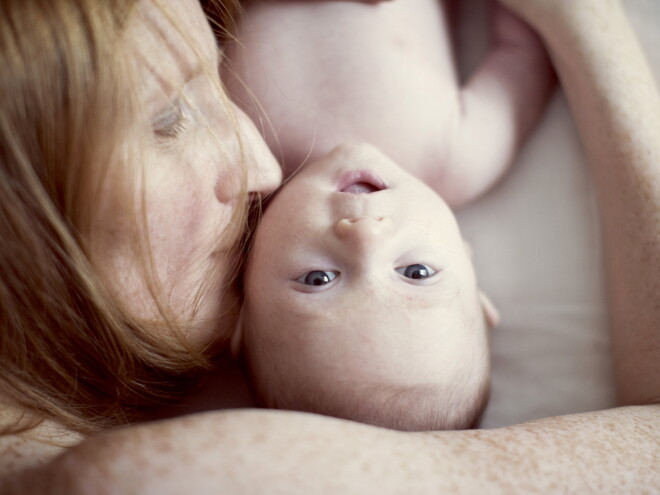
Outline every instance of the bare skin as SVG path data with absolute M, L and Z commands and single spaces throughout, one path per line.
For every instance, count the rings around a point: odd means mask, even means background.
M 3 493 L 64 493 L 71 494 L 152 493 L 157 494 L 194 493 L 267 493 L 280 494 L 337 493 L 503 493 L 654 493 L 658 487 L 658 406 L 624 408 L 555 418 L 494 430 L 410 434 L 301 413 L 287 413 L 272 411 L 250 411 L 202 415 L 129 429 L 96 437 L 50 465 L 46 477 L 39 479 L 28 473 Z
M 365 5 L 361 2 L 291 1 L 248 2 L 237 36 L 241 42 L 228 46 L 224 78 L 231 96 L 260 127 L 271 149 L 283 165 L 286 177 L 306 163 L 312 162 L 337 146 L 348 143 L 371 143 L 396 163 L 434 189 L 451 207 L 467 203 L 483 193 L 504 174 L 522 143 L 541 115 L 555 82 L 547 54 L 535 32 L 496 3 L 491 16 L 491 48 L 482 62 L 463 84 L 458 79 L 452 42 L 451 1 L 413 0 Z
M 624 15 L 619 1 L 609 1 L 606 10 L 600 2 L 577 2 L 573 16 L 561 10 L 561 1 L 555 6 L 538 1 L 526 3 L 524 12 L 543 34 L 550 46 L 584 144 L 598 196 L 605 251 L 613 355 L 617 393 L 621 404 L 647 404 L 660 402 L 660 307 L 658 296 L 660 291 L 660 143 L 657 137 L 660 132 L 660 100 L 657 87 L 634 37 L 623 21 Z M 545 14 L 557 19 L 558 29 L 554 30 L 538 18 Z
M 660 487 L 657 467 L 660 463 L 660 336 L 657 331 L 660 314 L 657 298 L 660 273 L 660 114 L 659 94 L 618 3 L 587 0 L 580 2 L 553 0 L 506 0 L 510 7 L 521 13 L 546 38 L 572 106 L 589 159 L 599 196 L 607 254 L 616 381 L 621 403 L 639 405 L 548 419 L 495 430 L 409 434 L 311 415 L 273 411 L 212 413 L 135 427 L 91 438 L 45 467 L 6 480 L 1 493 L 288 493 L 579 493 L 657 493 Z

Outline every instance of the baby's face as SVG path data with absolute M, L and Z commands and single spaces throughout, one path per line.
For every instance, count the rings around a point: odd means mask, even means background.
M 245 279 L 246 298 L 243 339 L 258 391 L 268 406 L 313 411 L 401 429 L 431 429 L 453 424 L 485 394 L 489 367 L 487 335 L 479 301 L 474 272 L 452 212 L 437 194 L 372 148 L 365 146 L 342 147 L 306 168 L 288 182 L 269 205 L 258 228 Z

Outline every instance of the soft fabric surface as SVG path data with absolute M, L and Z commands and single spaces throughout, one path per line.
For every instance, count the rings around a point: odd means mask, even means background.
M 492 333 L 493 379 L 490 402 L 481 425 L 485 428 L 502 426 L 542 417 L 607 408 L 615 405 L 613 388 L 600 238 L 596 206 L 588 171 L 575 126 L 563 94 L 559 91 L 553 99 L 543 121 L 523 150 L 512 171 L 499 185 L 480 201 L 461 210 L 458 215 L 465 237 L 473 246 L 480 285 L 491 297 L 501 312 L 502 322 Z M 658 79 L 660 74 L 660 0 L 626 0 L 626 8 Z M 458 36 L 463 71 L 472 66 L 485 47 L 485 1 L 469 0 L 460 4 L 464 20 Z

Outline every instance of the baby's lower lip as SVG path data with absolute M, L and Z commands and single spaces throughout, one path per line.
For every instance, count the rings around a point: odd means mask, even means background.
M 344 173 L 340 178 L 337 185 L 337 191 L 341 192 L 357 194 L 370 193 L 387 189 L 386 185 L 380 177 L 368 170 L 355 170 Z

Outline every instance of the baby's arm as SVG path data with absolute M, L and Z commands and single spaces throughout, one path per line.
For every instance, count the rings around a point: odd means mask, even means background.
M 541 40 L 526 24 L 494 2 L 491 18 L 491 48 L 485 59 L 462 88 L 460 95 L 462 115 L 454 141 L 449 168 L 457 174 L 449 191 L 443 194 L 441 183 L 435 186 L 444 196 L 455 204 L 464 203 L 480 195 L 501 177 L 513 160 L 521 145 L 540 118 L 555 84 L 555 79 L 550 62 Z
M 660 98 L 657 87 L 619 1 L 588 0 L 572 1 L 550 0 L 505 0 L 508 4 L 537 28 L 547 42 L 576 120 L 587 155 L 598 196 L 605 251 L 615 377 L 619 399 L 622 404 L 660 403 Z

